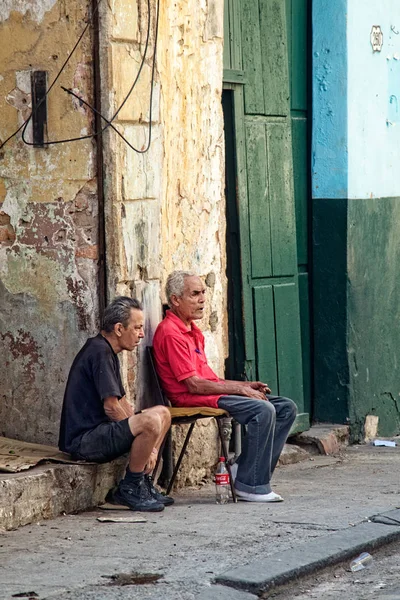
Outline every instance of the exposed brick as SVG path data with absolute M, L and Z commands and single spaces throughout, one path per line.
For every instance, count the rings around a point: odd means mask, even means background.
M 3 211 L 0 211 L 0 225 L 6 225 L 10 223 L 10 216 Z
M 90 259 L 97 260 L 99 255 L 98 250 L 98 246 L 96 245 L 91 245 L 83 247 L 77 248 L 75 252 L 75 256 L 78 258 L 88 258 Z
M 15 241 L 16 237 L 15 232 L 13 228 L 10 224 L 5 224 L 7 225 L 0 225 L 0 243 L 7 245 L 7 244 L 10 245 Z
M 336 454 L 340 452 L 341 446 L 334 432 L 332 432 L 325 437 L 319 440 L 321 454 L 332 455 Z

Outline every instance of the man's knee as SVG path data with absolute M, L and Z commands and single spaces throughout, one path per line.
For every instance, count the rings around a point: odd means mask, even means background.
M 271 402 L 267 401 L 260 401 L 258 405 L 258 414 L 264 421 L 269 422 L 274 419 L 275 419 L 276 415 L 276 411 L 275 408 Z
M 164 427 L 164 428 L 168 429 L 171 425 L 171 414 L 167 407 L 163 406 L 157 406 L 159 407 L 154 407 L 157 409 L 163 423 Z
M 148 434 L 156 436 L 160 435 L 163 428 L 163 422 L 160 413 L 157 411 L 151 410 L 142 412 L 140 415 L 136 415 L 130 418 L 130 427 L 133 434 L 135 436 L 141 433 Z
M 160 431 L 169 429 L 171 422 L 171 417 L 170 412 L 167 407 L 160 405 L 152 408 L 147 411 L 146 410 L 146 414 L 150 415 L 155 418 L 158 418 L 160 423 Z
M 294 421 L 297 415 L 297 407 L 295 403 L 290 399 L 288 398 L 284 398 L 284 403 L 281 408 L 281 416 L 287 420 L 289 420 Z

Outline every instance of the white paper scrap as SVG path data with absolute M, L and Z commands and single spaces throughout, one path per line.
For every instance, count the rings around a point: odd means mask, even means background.
M 122 523 L 146 523 L 147 521 L 145 518 L 141 517 L 125 516 L 127 517 L 113 517 L 110 516 L 106 517 L 97 517 L 97 520 L 101 522 Z
M 373 445 L 376 446 L 395 447 L 396 447 L 396 442 L 387 440 L 378 440 L 378 439 L 373 441 Z

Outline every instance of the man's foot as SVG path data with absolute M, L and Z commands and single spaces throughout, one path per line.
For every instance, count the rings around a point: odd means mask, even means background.
M 243 501 L 254 502 L 282 502 L 283 498 L 278 494 L 271 492 L 267 494 L 258 494 L 250 493 L 239 490 L 235 488 L 236 494 L 238 499 Z
M 113 495 L 113 502 L 122 505 L 128 506 L 130 510 L 146 512 L 158 512 L 164 510 L 164 505 L 152 497 L 143 476 L 138 483 L 126 484 L 122 480 Z
M 165 506 L 169 506 L 173 504 L 174 500 L 173 498 L 163 494 L 156 489 L 153 483 L 152 477 L 149 475 L 144 475 L 144 480 L 147 487 L 152 497 L 158 502 Z

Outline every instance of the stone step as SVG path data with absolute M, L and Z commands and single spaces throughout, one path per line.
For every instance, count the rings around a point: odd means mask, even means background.
M 296 435 L 291 440 L 297 445 L 315 454 L 330 455 L 338 454 L 345 449 L 349 442 L 349 426 L 341 424 L 320 423 L 312 426 L 309 430 Z
M 5 473 L 0 473 L 0 530 L 11 530 L 23 525 L 53 518 L 64 513 L 71 513 L 87 509 L 98 505 L 103 502 L 108 491 L 122 475 L 124 471 L 126 459 L 119 459 L 110 463 L 100 465 L 64 464 L 50 464 L 40 465 L 26 471 L 11 474 Z
M 297 463 L 306 460 L 310 459 L 310 453 L 305 449 L 296 444 L 290 443 L 286 443 L 284 447 L 278 462 L 278 466 L 280 466 Z

